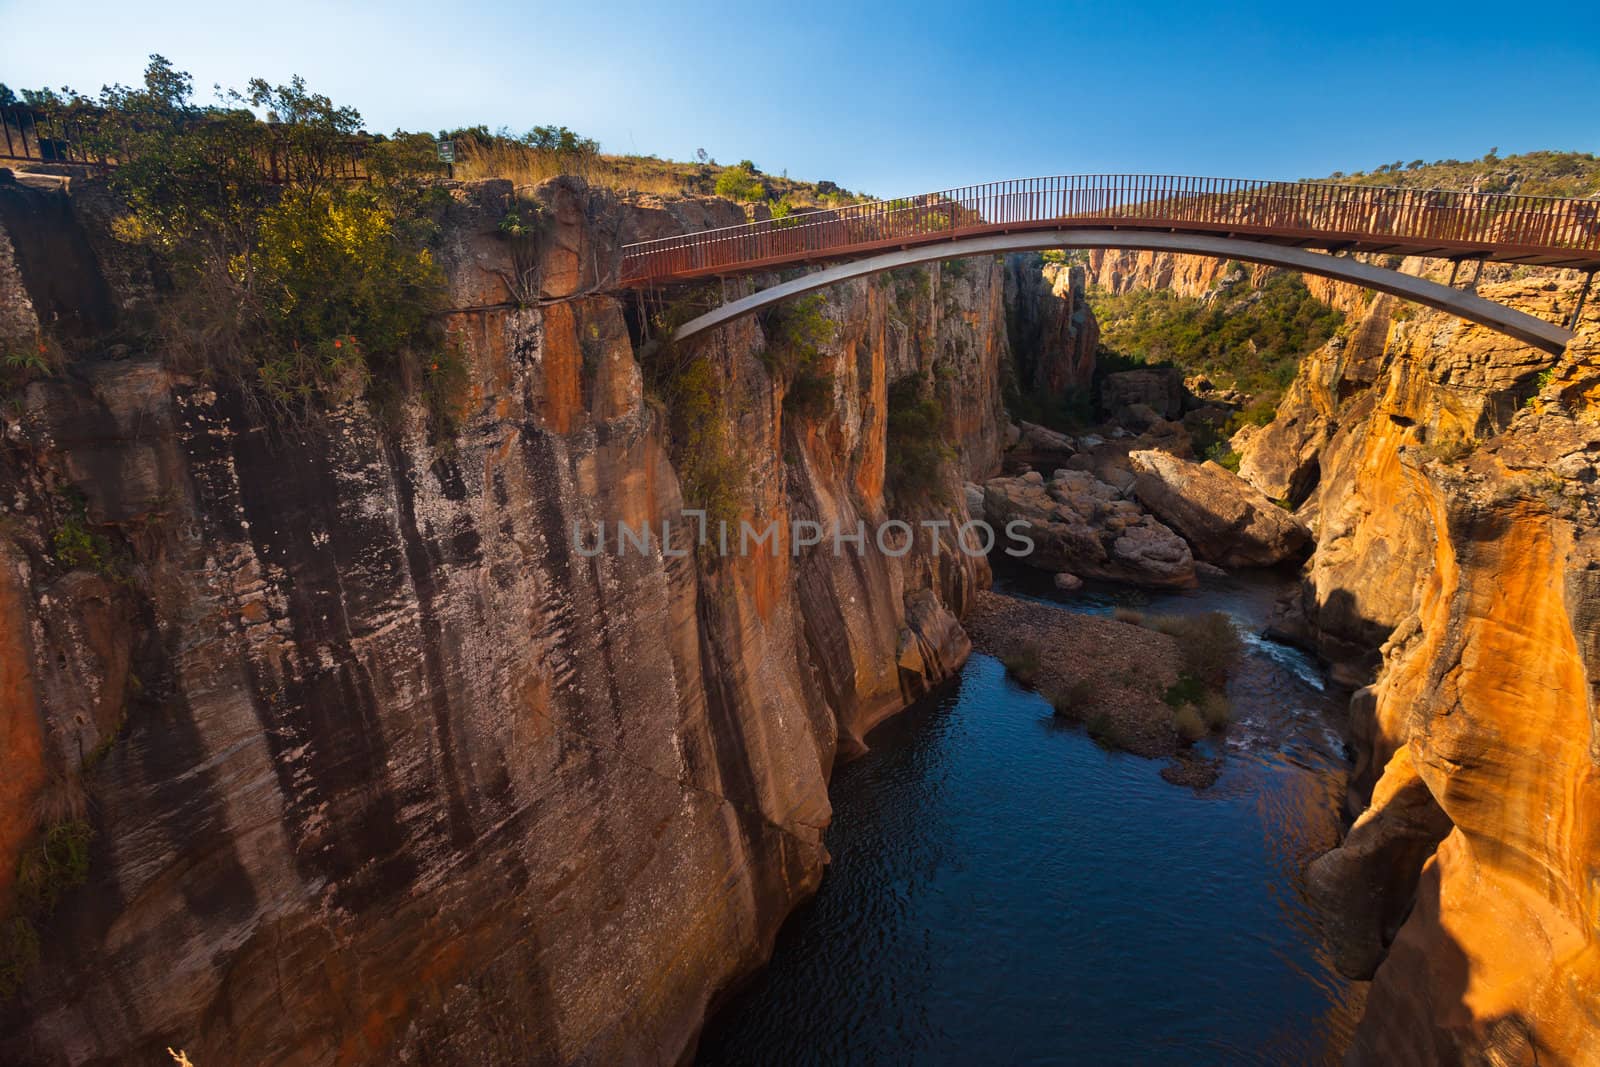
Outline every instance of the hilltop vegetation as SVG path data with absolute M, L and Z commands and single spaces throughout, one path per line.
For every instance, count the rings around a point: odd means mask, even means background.
M 432 137 L 424 134 L 365 135 L 359 113 L 309 89 L 300 77 L 276 87 L 257 77 L 213 106 L 195 102 L 191 76 L 153 55 L 141 86 L 109 86 L 94 98 L 66 91 L 29 93 L 28 98 L 82 117 L 86 149 L 121 161 L 109 177 L 124 206 L 113 233 L 158 261 L 169 298 L 160 301 L 139 339 L 185 370 L 232 379 L 261 409 L 289 419 L 310 416 L 326 405 L 362 394 L 384 411 L 407 394 L 421 398 L 441 439 L 449 438 L 464 372 L 463 360 L 437 313 L 444 305 L 446 283 L 430 249 L 442 196 Z M 357 151 L 368 181 L 341 181 Z
M 764 173 L 751 159 L 725 166 L 710 158 L 694 162 L 667 161 L 655 156 L 606 154 L 596 141 L 562 127 L 537 127 L 519 136 L 503 129 L 492 134 L 484 125 L 440 132 L 456 142 L 455 177 L 467 180 L 501 178 L 528 186 L 562 174 L 578 175 L 591 184 L 624 193 L 649 193 L 663 196 L 718 195 L 750 203 L 770 203 L 779 214 L 789 207 L 839 205 L 865 199 L 827 180 L 812 182 Z
M 1336 172 L 1324 180 L 1349 184 L 1378 185 L 1408 188 L 1433 188 L 1495 193 L 1580 197 L 1600 195 L 1600 158 L 1593 153 L 1542 151 L 1501 157 L 1493 149 L 1477 160 L 1397 161 L 1362 172 Z
M 1101 327 L 1101 343 L 1114 357 L 1137 363 L 1178 365 L 1190 372 L 1203 373 L 1218 384 L 1242 390 L 1264 400 L 1275 401 L 1294 376 L 1301 360 L 1331 337 L 1343 321 L 1343 314 L 1314 299 L 1297 273 L 1271 272 L 1258 289 L 1243 266 L 1233 262 L 1214 291 L 1201 298 L 1181 297 L 1168 290 L 1137 289 L 1117 296 L 1099 289 L 1090 291 L 1090 300 Z

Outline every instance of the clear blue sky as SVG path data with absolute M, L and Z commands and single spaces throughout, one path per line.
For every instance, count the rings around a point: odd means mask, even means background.
M 371 130 L 564 124 L 600 140 L 605 149 L 689 159 L 700 146 L 724 163 L 750 157 L 764 169 L 890 195 L 1007 177 L 1118 170 L 1297 178 L 1420 158 L 1474 158 L 1495 145 L 1503 154 L 1539 148 L 1600 151 L 1600 30 L 1593 2 L 1539 5 L 1131 2 L 993 4 L 986 7 L 894 2 L 858 8 L 820 4 L 564 2 L 548 6 L 479 0 L 381 5 L 343 2 L 242 5 L 181 0 L 157 5 L 84 0 L 46 5 L 0 0 L 0 79 L 14 88 L 69 85 L 82 91 L 137 79 L 149 52 L 163 53 L 204 87 L 303 73 L 313 88 L 360 109 Z

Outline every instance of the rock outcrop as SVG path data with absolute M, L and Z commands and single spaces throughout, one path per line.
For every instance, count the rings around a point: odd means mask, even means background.
M 1100 330 L 1086 299 L 1086 276 L 1083 266 L 1044 262 L 1037 253 L 1020 253 L 1006 256 L 1006 300 L 1008 309 L 1011 347 L 1017 361 L 1018 387 L 1042 398 L 1057 398 L 1073 391 L 1088 391 L 1093 379 Z
M 1015 521 L 1027 522 L 1026 536 L 1034 542 L 1032 550 L 1019 557 L 1021 562 L 1045 570 L 1069 573 L 1081 578 L 1101 578 L 1154 588 L 1187 587 L 1196 585 L 1195 564 L 1188 544 L 1116 489 L 1082 470 L 1057 470 L 1048 482 L 1038 472 L 990 480 L 984 487 L 985 510 L 991 525 L 999 532 Z
M 1115 422 L 1138 422 L 1141 429 L 1154 419 L 1175 420 L 1183 415 L 1186 392 L 1182 371 L 1174 366 L 1124 371 L 1106 375 L 1101 386 L 1101 405 Z M 1136 412 L 1136 408 L 1143 408 L 1148 414 Z
M 1225 568 L 1270 566 L 1303 557 L 1310 544 L 1310 532 L 1293 516 L 1248 483 L 1214 462 L 1194 463 L 1157 450 L 1131 451 L 1128 457 L 1136 474 L 1132 491 L 1140 503 L 1187 540 L 1196 557 Z
M 1600 317 L 1592 316 L 1561 362 L 1478 327 L 1378 298 L 1352 330 L 1307 361 L 1273 424 L 1248 439 L 1241 471 L 1263 489 L 1303 493 L 1318 536 L 1302 600 L 1309 637 L 1352 682 L 1378 678 L 1352 701 L 1352 728 L 1359 755 L 1351 798 L 1360 815 L 1341 848 L 1311 865 L 1310 892 L 1328 906 L 1340 967 L 1375 979 L 1349 1061 L 1355 1064 L 1458 1062 L 1590 1064 L 1600 1021 L 1600 889 L 1592 875 L 1600 861 L 1600 728 L 1593 697 L 1600 677 L 1596 478 L 1600 436 L 1595 430 Z M 1573 282 L 1536 276 L 1483 285 L 1483 294 L 1551 319 L 1572 308 Z
M 0 1013 L 0 1060 L 22 1064 L 169 1062 L 168 1044 L 203 1064 L 462 1062 L 674 1063 L 691 1047 L 710 999 L 765 959 L 780 922 L 822 876 L 830 767 L 877 721 L 955 670 L 969 647 L 955 616 L 986 577 L 985 563 L 920 544 L 906 557 L 817 547 L 720 558 L 706 551 L 586 554 L 599 523 L 694 529 L 660 412 L 646 397 L 637 334 L 618 299 L 589 292 L 611 272 L 618 242 L 728 221 L 739 208 L 716 200 L 625 205 L 561 178 L 533 195 L 543 226 L 532 248 L 513 248 L 498 228 L 516 193 L 506 181 L 452 186 L 439 249 L 469 370 L 459 434 L 433 441 L 419 405 L 378 414 L 356 397 L 303 424 L 269 426 L 225 383 L 183 374 L 152 356 L 81 346 L 61 374 L 34 382 L 4 408 L 0 520 L 0 872 L 56 821 L 91 833 L 87 885 L 67 890 L 39 926 L 40 957 Z M 935 383 L 957 456 L 943 475 L 950 499 L 998 467 L 1001 363 L 1007 353 L 1001 267 L 984 258 L 900 292 L 892 280 L 844 285 L 830 292 L 832 402 L 819 417 L 787 417 L 754 319 L 720 332 L 709 348 L 740 444 L 746 519 L 873 525 L 889 514 L 883 468 L 888 385 L 913 374 Z M 148 300 L 139 262 L 118 260 L 90 183 L 36 205 L 114 296 L 94 314 Z M 24 319 L 58 293 L 18 255 L 3 263 L 8 314 Z M 936 502 L 908 503 L 909 515 L 957 518 Z

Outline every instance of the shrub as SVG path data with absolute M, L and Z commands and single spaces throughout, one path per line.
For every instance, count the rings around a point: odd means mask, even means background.
M 686 505 L 706 511 L 709 530 L 719 522 L 736 523 L 743 510 L 749 487 L 749 467 L 737 460 L 733 411 L 725 379 L 705 347 L 691 343 L 680 345 L 673 340 L 673 330 L 705 309 L 715 297 L 711 288 L 701 287 L 676 300 L 653 317 L 659 336 L 640 352 L 648 397 L 663 410 L 667 442 L 680 477 Z
M 1091 739 L 1101 746 L 1111 751 L 1126 750 L 1131 747 L 1130 741 L 1118 720 L 1110 714 L 1100 713 L 1090 718 L 1086 724 L 1086 731 Z
M 39 959 L 39 939 L 33 922 L 25 916 L 19 915 L 0 921 L 0 1000 L 8 998 L 14 994 L 21 985 L 26 972 Z
M 1205 452 L 1205 458 L 1213 461 L 1236 475 L 1240 469 L 1242 457 L 1225 442 L 1219 441 L 1211 445 Z
M 1174 709 L 1195 704 L 1203 700 L 1207 692 L 1205 684 L 1198 678 L 1189 674 L 1184 674 L 1163 693 L 1163 700 Z
M 1264 426 L 1275 420 L 1277 412 L 1277 402 L 1267 397 L 1257 397 L 1231 417 L 1228 429 L 1230 434 L 1247 425 Z
M 67 513 L 53 532 L 50 539 L 51 553 L 56 563 L 68 570 L 89 570 L 108 578 L 115 577 L 114 551 L 110 539 L 89 527 L 87 518 L 86 503 L 81 497 L 70 495 L 65 502 Z
M 1193 705 L 1185 705 L 1175 710 L 1173 717 L 1173 724 L 1180 737 L 1189 742 L 1198 741 L 1206 735 L 1208 729 Z
M 1209 729 L 1216 731 L 1224 729 L 1232 720 L 1233 715 L 1231 704 L 1223 693 L 1215 691 L 1205 693 L 1197 707 L 1201 718 Z
M 1176 638 L 1181 653 L 1185 673 L 1194 677 L 1204 686 L 1215 687 L 1223 683 L 1242 651 L 1242 643 L 1233 622 L 1222 612 L 1208 612 L 1199 614 L 1155 616 L 1147 620 L 1147 626 Z
M 1055 692 L 1051 698 L 1054 714 L 1059 717 L 1073 719 L 1082 718 L 1084 710 L 1092 704 L 1096 694 L 1095 687 L 1086 679 L 1076 679 Z
M 1141 626 L 1145 625 L 1145 617 L 1143 613 L 1137 610 L 1121 606 L 1113 607 L 1112 616 L 1114 620 L 1130 625 Z
M 32 846 L 23 852 L 18 862 L 15 885 L 15 913 L 0 921 L 0 998 L 7 998 L 16 991 L 27 971 L 40 957 L 36 923 L 50 916 L 63 893 L 86 882 L 89 866 L 89 848 L 94 835 L 91 827 L 81 819 L 70 819 L 50 825 Z
M 394 389 L 408 376 L 430 381 L 449 359 L 431 314 L 443 306 L 443 277 L 428 251 L 395 239 L 402 221 L 380 196 L 362 190 L 331 192 L 291 191 L 261 216 L 253 265 L 246 269 L 236 256 L 231 271 L 258 295 L 260 348 L 255 356 L 261 388 L 274 403 L 287 410 L 343 386 L 353 377 L 362 384 L 377 371 L 381 388 Z
M 53 910 L 61 895 L 67 890 L 82 884 L 86 880 L 89 863 L 89 848 L 94 835 L 88 823 L 80 819 L 57 823 L 46 830 L 38 843 L 21 857 L 17 871 L 16 890 L 19 902 L 25 909 L 46 914 Z
M 768 199 L 768 191 L 765 184 L 751 167 L 743 164 L 725 169 L 716 177 L 715 192 L 719 196 L 751 203 L 758 202 Z
M 1041 667 L 1040 651 L 1036 646 L 1028 645 L 1002 658 L 1006 672 L 1020 684 L 1031 688 L 1037 684 Z
M 954 455 L 943 439 L 943 407 L 933 396 L 930 385 L 918 377 L 895 382 L 888 389 L 885 470 L 885 483 L 899 500 L 934 495 L 942 486 L 942 474 L 945 463 Z
M 448 362 L 436 314 L 445 304 L 444 278 L 425 246 L 432 235 L 431 211 L 448 194 L 428 184 L 438 165 L 431 159 L 431 138 L 402 134 L 375 140 L 362 133 L 360 114 L 309 90 L 300 77 L 278 87 L 252 78 L 245 92 L 229 94 L 230 107 L 201 107 L 192 102 L 192 78 L 153 56 L 142 88 L 114 86 L 101 91 L 95 138 L 122 161 L 110 179 L 128 207 L 114 232 L 158 257 L 176 292 L 159 309 L 161 347 L 188 370 L 229 372 L 269 411 L 304 416 L 316 402 L 339 402 L 372 386 L 379 406 L 427 378 L 428 369 Z M 360 152 L 369 181 L 338 181 Z M 274 122 L 261 123 L 247 107 L 265 108 Z
M 89 531 L 79 516 L 75 514 L 68 516 L 54 532 L 51 541 L 53 555 L 58 563 L 68 569 L 85 569 L 102 572 L 106 569 L 109 545 L 103 536 Z
M 1068 387 L 1054 394 L 1036 388 L 1025 388 L 1010 373 L 1005 384 L 1005 407 L 1015 420 L 1032 422 L 1066 434 L 1079 433 L 1094 422 L 1094 408 L 1091 389 Z
M 43 333 L 37 333 L 31 338 L 25 337 L 6 339 L 4 349 L 0 353 L 0 398 L 16 397 L 30 381 L 52 374 L 58 369 L 60 362 L 60 348 L 54 341 Z
M 669 406 L 673 421 L 674 438 L 680 443 L 679 454 L 684 496 L 691 507 L 703 509 L 712 528 L 719 522 L 735 523 L 744 505 L 745 469 L 735 455 L 722 379 L 709 358 L 702 356 L 692 361 L 676 379 Z
M 762 326 L 768 344 L 760 355 L 767 368 L 784 383 L 784 411 L 793 415 L 818 419 L 832 409 L 835 379 L 827 366 L 822 347 L 833 339 L 837 324 L 825 315 L 825 301 L 819 293 L 803 298 L 777 305 L 763 317 Z
M 1425 460 L 1441 462 L 1447 464 L 1455 463 L 1469 456 L 1475 451 L 1478 442 L 1473 436 L 1458 429 L 1453 429 L 1447 432 L 1435 433 L 1418 450 Z

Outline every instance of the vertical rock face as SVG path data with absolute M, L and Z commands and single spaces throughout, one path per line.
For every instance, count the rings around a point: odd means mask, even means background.
M 1225 262 L 1209 257 L 1146 251 L 1103 249 L 1092 249 L 1089 254 L 1089 276 L 1096 287 L 1117 294 L 1143 288 L 1154 289 L 1170 289 L 1179 296 L 1198 297 L 1213 288 L 1227 270 Z
M 1093 380 L 1099 329 L 1085 295 L 1086 275 L 1083 266 L 1045 262 L 1034 252 L 1007 255 L 1005 293 L 1010 315 L 1012 349 L 1018 360 L 1019 388 L 1055 398 L 1070 390 L 1088 390 Z
M 1380 296 L 1374 298 L 1353 325 L 1307 359 L 1286 394 L 1274 422 L 1242 440 L 1240 474 L 1269 495 L 1305 505 L 1318 534 L 1305 603 L 1317 647 L 1355 684 L 1370 679 L 1377 649 L 1413 610 L 1419 577 L 1431 563 L 1434 532 L 1413 462 L 1403 462 L 1403 449 L 1412 448 L 1418 458 L 1452 457 L 1505 430 L 1553 358 L 1480 326 Z M 1554 317 L 1558 297 L 1550 282 L 1521 281 L 1485 286 L 1484 295 Z
M 1382 663 L 1375 686 L 1359 691 L 1351 709 L 1360 756 L 1352 788 L 1352 807 L 1361 813 L 1342 847 L 1312 865 L 1311 888 L 1336 914 L 1340 965 L 1352 974 L 1376 976 L 1351 1058 L 1354 1063 L 1593 1063 L 1600 1024 L 1600 725 L 1594 705 L 1600 674 L 1594 634 L 1600 611 L 1597 554 L 1595 371 L 1600 321 L 1592 315 L 1561 362 L 1439 313 L 1391 306 L 1380 297 L 1350 332 L 1307 361 L 1273 423 L 1247 440 L 1242 472 L 1268 494 L 1293 488 L 1318 535 L 1304 593 L 1310 637 L 1356 681 Z M 1485 284 L 1483 294 L 1552 319 L 1573 305 L 1572 282 L 1534 278 Z
M 1421 873 L 1414 906 L 1378 972 L 1352 1056 L 1355 1063 L 1438 1062 L 1593 1063 L 1600 1009 L 1600 734 L 1592 693 L 1600 674 L 1595 639 L 1597 548 L 1592 507 L 1577 521 L 1553 512 L 1545 499 L 1500 495 L 1480 482 L 1440 476 L 1430 502 L 1441 534 L 1419 604 L 1419 628 L 1403 648 L 1395 650 L 1379 684 L 1377 699 L 1401 720 L 1411 772 L 1397 755 L 1380 781 L 1373 805 L 1384 819 L 1390 779 L 1414 773 L 1453 827 Z M 1562 420 L 1541 420 L 1539 447 L 1581 455 L 1598 442 Z M 1508 450 L 1476 458 L 1469 472 L 1493 476 L 1496 467 L 1523 460 Z
M 599 522 L 694 529 L 621 301 L 595 292 L 625 240 L 723 221 L 737 208 L 715 200 L 627 207 L 560 179 L 538 190 L 539 240 L 514 248 L 497 231 L 514 193 L 506 182 L 459 187 L 443 225 L 454 334 L 470 356 L 470 397 L 455 441 L 430 441 L 419 410 L 381 417 L 356 400 L 304 425 L 263 426 L 233 389 L 168 371 L 156 357 L 80 358 L 8 407 L 0 469 L 0 727 L 8 768 L 0 787 L 0 870 L 11 873 L 64 784 L 88 790 L 89 884 L 67 892 L 41 929 L 42 956 L 0 1015 L 0 1059 L 25 1064 L 168 1062 L 165 1046 L 184 1047 L 197 1063 L 673 1062 L 691 1045 L 710 997 L 764 959 L 780 922 L 822 875 L 828 775 L 839 750 L 959 665 L 968 647 L 955 615 L 987 570 L 922 542 L 906 557 L 818 548 L 718 559 L 706 552 L 585 555 Z M 750 477 L 747 518 L 873 524 L 888 516 L 883 471 L 888 384 L 915 373 L 936 381 L 959 456 L 946 481 L 992 473 L 1001 440 L 998 377 L 1007 351 L 1000 266 L 985 258 L 957 272 L 930 270 L 915 293 L 862 281 L 829 297 L 834 403 L 822 418 L 788 419 L 754 319 L 733 324 L 711 342 Z M 74 508 L 106 544 L 99 566 L 64 557 L 53 546 Z M 7 314 L 26 319 L 38 276 L 16 254 L 0 265 Z M 99 275 L 123 301 L 138 269 L 101 256 Z M 91 220 L 62 218 L 65 235 L 100 249 Z M 949 514 L 936 499 L 914 506 L 918 517 Z

